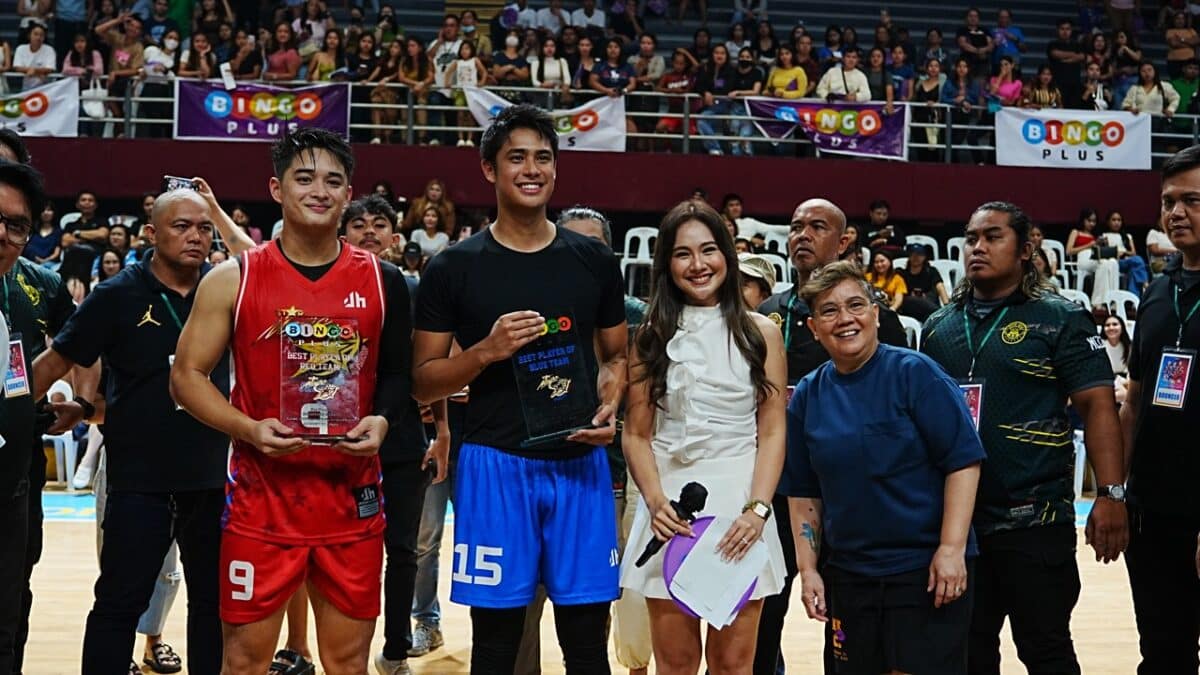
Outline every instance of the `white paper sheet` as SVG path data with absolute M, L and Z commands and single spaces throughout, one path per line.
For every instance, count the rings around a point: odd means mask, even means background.
M 718 517 L 710 524 L 682 563 L 670 586 L 670 591 L 677 599 L 693 609 L 706 622 L 719 629 L 729 625 L 736 616 L 735 608 L 741 598 L 765 567 L 768 557 L 765 542 L 756 541 L 741 560 L 736 562 L 723 560 L 717 546 L 733 522 L 731 518 Z

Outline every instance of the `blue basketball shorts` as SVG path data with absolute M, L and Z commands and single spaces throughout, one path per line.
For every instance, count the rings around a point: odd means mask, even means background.
M 554 604 L 573 605 L 612 601 L 619 596 L 619 560 L 610 471 L 605 448 L 598 448 L 583 457 L 561 460 L 532 459 L 509 454 L 490 447 L 466 443 L 461 446 L 455 486 L 455 514 L 451 601 L 469 606 L 498 609 L 523 607 L 533 600 L 537 583 L 543 583 Z

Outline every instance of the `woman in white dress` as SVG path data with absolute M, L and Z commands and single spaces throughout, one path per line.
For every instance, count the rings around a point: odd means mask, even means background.
M 669 503 L 692 480 L 706 487 L 709 499 L 700 514 L 736 518 L 718 545 L 724 556 L 739 561 L 753 545 L 766 546 L 768 555 L 750 601 L 724 630 L 709 626 L 704 655 L 711 674 L 751 673 L 762 598 L 782 591 L 785 573 L 784 560 L 770 506 L 783 467 L 785 442 L 786 370 L 782 337 L 774 322 L 744 308 L 734 243 L 719 214 L 708 205 L 688 201 L 668 212 L 660 226 L 653 266 L 653 289 L 646 319 L 635 336 L 630 358 L 630 383 L 622 446 L 633 478 L 643 495 L 622 563 L 621 584 L 647 598 L 657 673 L 697 673 L 702 655 L 700 621 L 685 613 L 670 598 L 663 577 L 661 552 L 639 569 L 633 562 L 653 537 L 664 541 L 675 535 L 692 536 L 690 525 L 678 517 Z
M 1101 257 L 1102 248 L 1107 245 L 1097 232 L 1098 214 L 1094 209 L 1086 208 L 1081 211 L 1078 227 L 1071 230 L 1066 245 L 1066 255 L 1077 255 L 1077 267 L 1080 272 L 1089 272 L 1093 274 L 1093 287 L 1091 298 L 1093 306 L 1104 307 L 1107 292 L 1119 288 L 1119 264 L 1115 255 Z

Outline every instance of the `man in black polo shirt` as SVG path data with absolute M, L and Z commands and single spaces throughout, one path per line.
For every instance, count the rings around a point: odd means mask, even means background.
M 1086 59 L 1083 48 L 1073 36 L 1073 25 L 1070 18 L 1061 18 L 1057 24 L 1057 38 L 1047 44 L 1047 58 L 1053 77 L 1053 82 L 1060 90 L 1064 104 L 1070 107 L 1079 107 L 1082 89 L 1081 77 Z
M 190 311 L 196 288 L 209 267 L 205 261 L 212 242 L 212 216 L 206 200 L 191 190 L 177 190 L 158 197 L 148 229 L 156 248 L 141 262 L 132 265 L 92 292 L 56 338 L 51 348 L 33 363 L 35 394 L 45 390 L 75 363 L 89 365 L 102 356 L 109 370 L 106 422 L 109 492 L 103 523 L 105 534 L 94 604 L 87 620 L 82 661 L 84 674 L 110 675 L 128 670 L 137 620 L 149 603 L 161 563 L 173 540 L 178 542 L 187 582 L 189 671 L 196 673 L 218 673 L 221 662 L 221 626 L 218 616 L 218 559 L 228 437 L 198 422 L 175 405 L 168 392 L 169 373 L 180 331 Z M 228 396 L 228 355 L 213 375 L 215 385 Z
M 797 292 L 815 271 L 837 260 L 848 244 L 845 213 L 838 207 L 825 199 L 811 199 L 799 205 L 794 212 L 788 237 L 788 256 L 799 274 L 794 288 L 772 296 L 757 309 L 770 318 L 783 330 L 788 366 L 788 381 L 791 386 L 830 358 L 828 352 L 817 342 L 806 322 L 812 313 Z M 773 505 L 788 572 L 784 590 L 779 594 L 765 599 L 760 620 L 754 670 L 755 675 L 773 675 L 781 658 L 780 643 L 784 620 L 789 607 L 792 582 L 796 573 L 795 550 L 786 495 L 775 495 Z M 896 346 L 908 346 L 906 336 L 897 314 L 878 300 L 880 323 L 880 342 Z M 833 672 L 829 656 L 828 623 L 826 629 L 826 672 Z
M 60 276 L 21 256 L 45 200 L 40 173 L 30 167 L 0 160 L 0 263 L 0 305 L 10 336 L 7 347 L 16 358 L 5 375 L 5 393 L 0 399 L 0 435 L 6 443 L 0 453 L 0 673 L 20 673 L 32 599 L 29 580 L 42 548 L 42 529 L 41 489 L 45 482 L 46 461 L 40 438 L 48 422 L 36 416 L 32 382 L 28 378 L 29 365 L 46 347 L 46 338 L 55 334 L 75 308 Z M 89 380 L 76 379 L 75 390 L 89 399 L 93 395 L 98 374 Z M 26 377 L 17 377 L 15 365 L 23 364 Z
M 1194 440 L 1196 422 L 1200 417 L 1200 390 L 1195 383 L 1200 342 L 1200 264 L 1200 146 L 1192 146 L 1167 159 L 1162 168 L 1162 219 L 1172 243 L 1181 252 L 1143 294 L 1129 363 L 1130 379 L 1126 402 L 1120 412 L 1129 480 L 1131 535 L 1126 558 L 1139 634 L 1142 659 L 1138 674 L 1195 672 L 1198 668 L 1197 647 L 1200 636 L 1200 581 L 1194 561 L 1200 527 L 1200 496 L 1194 485 L 1200 464 Z
M 980 548 L 974 577 L 975 603 L 969 637 L 968 672 L 974 675 L 997 675 L 1000 671 L 1000 630 L 1008 618 L 1019 656 L 1030 673 L 1076 674 L 1080 673 L 1070 633 L 1070 617 L 1079 595 L 1073 483 L 1074 431 L 1066 412 L 1068 398 L 1084 421 L 1087 452 L 1101 490 L 1086 524 L 1087 539 L 1103 562 L 1115 561 L 1127 544 L 1127 519 L 1120 482 L 1122 449 L 1113 390 L 1113 375 L 1091 315 L 1062 297 L 1032 266 L 1031 222 L 1019 208 L 1007 202 L 987 202 L 976 209 L 966 227 L 964 253 L 966 280 L 957 287 L 951 303 L 933 314 L 924 325 L 922 350 L 960 381 L 986 451 L 973 521 Z

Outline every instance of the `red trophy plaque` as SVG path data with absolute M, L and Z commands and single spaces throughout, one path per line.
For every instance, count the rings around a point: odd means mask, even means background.
M 359 381 L 365 352 L 355 319 L 311 317 L 292 317 L 286 319 L 280 332 L 281 360 L 280 419 L 299 436 L 317 444 L 330 444 L 349 439 L 347 433 L 360 421 Z

